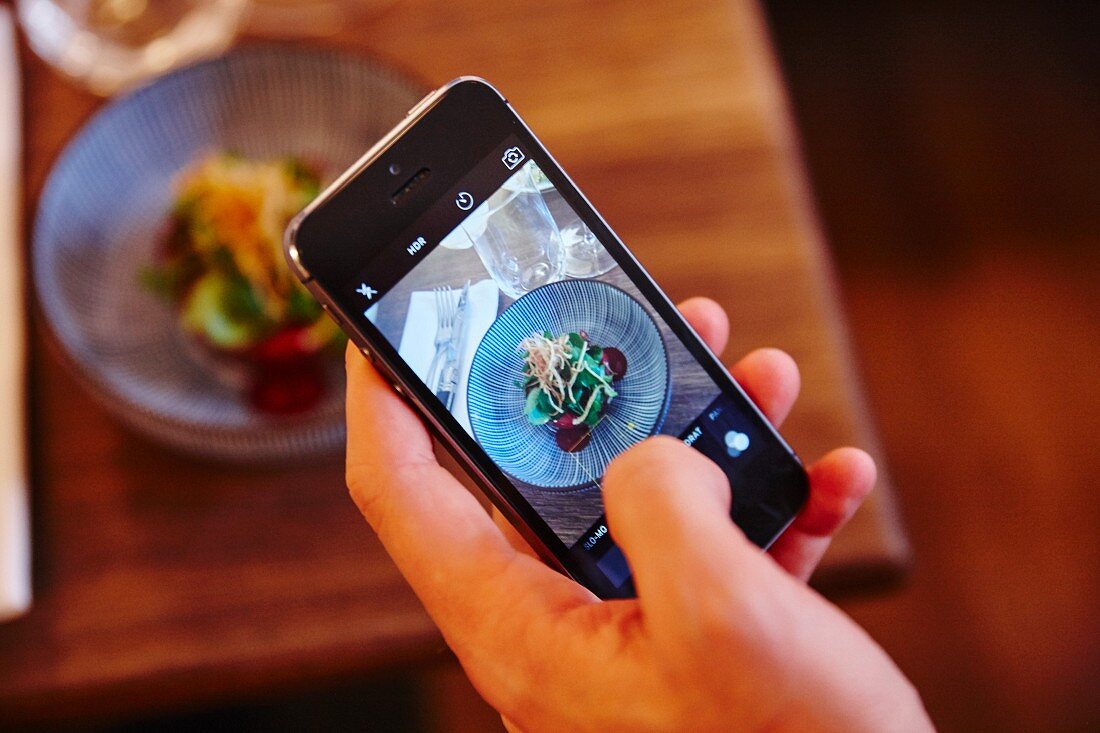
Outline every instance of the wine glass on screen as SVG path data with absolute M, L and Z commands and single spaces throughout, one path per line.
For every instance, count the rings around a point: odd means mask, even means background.
M 501 290 L 510 297 L 517 298 L 538 287 L 561 279 L 565 271 L 565 254 L 559 229 L 531 175 L 531 163 L 512 175 L 504 185 L 470 215 L 462 226 L 487 270 Z

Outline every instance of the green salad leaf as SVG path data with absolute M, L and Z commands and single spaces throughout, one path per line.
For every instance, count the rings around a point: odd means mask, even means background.
M 618 394 L 612 386 L 614 376 L 601 362 L 602 348 L 591 343 L 583 333 L 572 332 L 556 337 L 548 332 L 525 339 L 519 346 L 525 362 L 522 388 L 527 391 L 524 414 L 532 424 L 541 425 L 567 414 L 573 415 L 574 420 L 593 428 L 600 421 L 604 409 Z

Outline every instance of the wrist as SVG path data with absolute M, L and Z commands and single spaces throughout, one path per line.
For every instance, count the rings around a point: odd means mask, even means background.
M 896 668 L 895 674 L 881 680 L 883 684 L 855 686 L 845 694 L 818 697 L 815 701 L 803 700 L 801 704 L 789 707 L 762 729 L 767 733 L 925 733 L 935 730 L 917 690 Z

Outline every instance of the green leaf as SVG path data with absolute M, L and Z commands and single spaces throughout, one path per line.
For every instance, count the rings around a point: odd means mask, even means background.
M 539 400 L 544 394 L 541 389 L 533 390 L 527 395 L 524 412 L 530 422 L 535 425 L 542 425 L 549 421 L 550 417 L 547 411 L 541 410 L 539 406 Z
M 229 275 L 239 275 L 239 271 L 232 253 L 230 249 L 223 245 L 216 245 L 207 255 L 212 268 Z
M 198 280 L 191 289 L 184 303 L 181 315 L 184 328 L 190 332 L 201 335 L 218 348 L 241 349 L 253 345 L 261 336 L 263 331 L 255 320 L 235 318 L 225 307 L 228 292 L 232 287 L 224 277 L 215 273 L 210 273 Z
M 322 314 L 321 307 L 313 297 L 302 287 L 295 285 L 290 292 L 287 305 L 287 318 L 291 321 L 306 324 L 316 321 Z
M 250 283 L 242 277 L 237 276 L 226 278 L 221 300 L 221 304 L 227 316 L 233 320 L 241 322 L 251 322 L 261 326 L 267 320 L 260 301 Z
M 297 158 L 288 158 L 284 164 L 298 189 L 297 193 L 302 200 L 304 205 L 317 196 L 321 189 L 319 177 L 312 168 Z
M 290 157 L 285 160 L 284 164 L 287 170 L 297 183 L 302 184 L 308 183 L 319 184 L 319 179 L 314 170 L 301 160 L 295 157 Z
M 549 396 L 543 389 L 535 390 L 539 396 L 538 405 L 538 409 L 542 412 L 549 414 L 553 414 L 555 411 Z
M 525 413 L 535 409 L 541 394 L 541 390 L 532 390 L 527 393 L 525 403 Z
M 192 253 L 188 253 L 141 269 L 138 276 L 140 283 L 151 292 L 172 302 L 176 302 L 183 297 L 191 284 L 201 276 L 203 269 L 201 261 Z
M 194 216 L 198 200 L 198 197 L 192 193 L 188 193 L 181 196 L 173 203 L 171 213 L 177 219 L 185 222 Z
M 590 427 L 594 427 L 600 420 L 603 397 L 603 391 L 597 391 L 595 397 L 589 412 L 584 421 L 584 424 Z
M 141 269 L 139 273 L 139 281 L 150 292 L 166 300 L 172 300 L 174 296 L 176 279 L 173 270 L 169 267 L 157 267 L 149 266 Z
M 581 372 L 578 376 L 575 385 L 579 384 L 585 392 L 586 394 L 599 387 L 602 383 L 590 373 L 586 372 Z

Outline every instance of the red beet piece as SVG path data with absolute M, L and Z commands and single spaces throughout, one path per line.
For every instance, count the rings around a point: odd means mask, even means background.
M 620 379 L 626 375 L 627 371 L 627 361 L 624 354 L 619 350 L 613 347 L 606 347 L 602 349 L 601 362 L 606 369 L 612 373 L 614 379 Z
M 591 431 L 585 424 L 580 426 L 566 429 L 561 429 L 557 430 L 555 438 L 557 444 L 560 449 L 566 452 L 576 452 L 581 450 L 587 446 L 591 438 Z
M 566 412 L 550 421 L 552 424 L 559 429 L 563 429 L 567 430 L 576 428 L 577 426 L 576 416 L 570 412 Z
M 310 341 L 308 337 L 308 327 L 299 326 L 297 327 L 285 327 L 276 332 L 255 346 L 253 352 L 253 359 L 262 364 L 270 364 L 274 365 L 295 363 L 316 353 L 316 348 Z
M 319 402 L 325 391 L 325 384 L 323 370 L 319 364 L 310 360 L 304 360 L 296 363 L 257 369 L 250 394 L 250 401 L 257 410 L 267 413 L 284 415 L 300 413 L 312 408 Z

